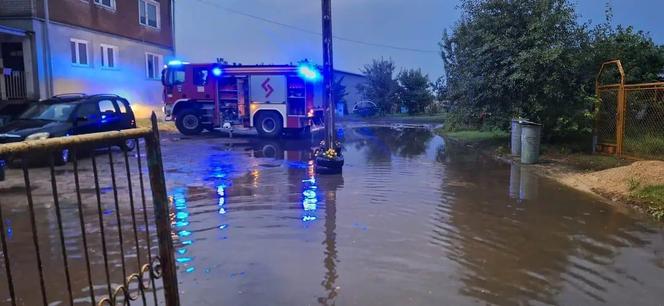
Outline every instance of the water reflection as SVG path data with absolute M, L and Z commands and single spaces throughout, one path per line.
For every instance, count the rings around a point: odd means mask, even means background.
M 358 128 L 345 130 L 347 165 L 342 176 L 319 176 L 314 173 L 310 147 L 313 142 L 304 141 L 251 139 L 245 143 L 234 144 L 203 158 L 197 173 L 203 180 L 185 181 L 180 189 L 171 189 L 174 203 L 184 214 L 176 214 L 178 258 L 184 258 L 178 263 L 185 300 L 193 305 L 222 304 L 294 305 L 318 303 L 322 305 L 446 305 L 491 304 L 503 305 L 556 304 L 589 305 L 608 303 L 624 304 L 628 299 L 637 304 L 657 304 L 664 296 L 661 282 L 664 242 L 661 230 L 534 175 L 525 167 L 503 164 L 452 143 L 448 144 L 425 129 Z
M 420 128 L 415 128 L 407 127 L 398 129 L 366 127 L 352 129 L 346 136 L 346 145 L 352 147 L 356 150 L 365 150 L 368 162 L 372 163 L 391 160 L 393 155 L 400 157 L 411 158 L 422 154 L 426 152 L 429 143 L 434 136 L 431 130 Z
M 441 204 L 448 216 L 436 220 L 432 242 L 442 247 L 450 260 L 460 264 L 460 280 L 465 284 L 460 293 L 490 304 L 560 304 L 560 299 L 579 293 L 593 303 L 604 303 L 612 301 L 606 297 L 614 295 L 609 289 L 620 283 L 636 281 L 638 277 L 635 271 L 615 270 L 614 265 L 618 262 L 622 265 L 639 260 L 626 249 L 646 247 L 649 243 L 642 238 L 647 229 L 614 210 L 606 208 L 588 198 L 547 181 L 545 185 L 529 168 L 513 164 L 510 168 L 509 179 L 504 181 L 509 187 L 509 198 L 492 186 L 498 182 L 494 168 L 478 167 L 474 165 L 460 165 L 448 168 L 453 176 L 473 183 L 467 184 L 444 185 L 443 189 L 447 189 L 454 193 L 454 197 L 444 196 Z M 476 192 L 476 186 L 482 186 L 482 192 Z
M 320 178 L 320 183 L 324 194 L 325 202 L 325 222 L 324 226 L 325 240 L 323 241 L 324 249 L 324 258 L 323 262 L 325 267 L 326 272 L 323 280 L 321 284 L 328 295 L 318 298 L 318 302 L 322 305 L 335 305 L 335 300 L 337 296 L 339 288 L 336 283 L 339 277 L 337 270 L 338 259 L 336 226 L 337 204 L 336 194 L 338 189 L 343 188 L 344 179 L 342 174 L 336 175 L 327 175 Z
M 521 165 L 513 161 L 510 165 L 509 196 L 513 199 L 526 200 L 538 199 L 539 183 L 540 177 L 533 171 L 536 171 L 526 166 Z

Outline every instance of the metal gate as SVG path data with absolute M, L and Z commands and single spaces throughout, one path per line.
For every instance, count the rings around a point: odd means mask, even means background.
M 624 123 L 624 119 L 620 110 L 624 108 L 624 71 L 620 61 L 615 60 L 603 63 L 596 79 L 596 93 L 599 100 L 599 104 L 596 116 L 595 127 L 595 135 L 597 139 L 597 144 L 596 149 L 600 152 L 620 155 L 622 150 L 622 126 Z M 613 81 L 613 83 L 605 84 L 603 79 L 605 71 L 612 66 L 616 68 L 619 75 L 619 81 Z
M 604 63 L 596 79 L 596 93 L 599 100 L 595 124 L 595 136 L 597 140 L 596 151 L 621 156 L 651 159 L 664 159 L 664 82 L 633 84 L 625 84 L 625 76 L 622 64 L 618 59 Z M 608 69 L 615 69 L 612 74 Z
M 152 129 L 142 128 L 111 132 L 23 142 L 0 145 L 0 159 L 6 159 L 14 168 L 6 170 L 6 180 L 0 183 L 0 236 L 2 256 L 0 279 L 0 304 L 23 305 L 79 304 L 102 305 L 179 305 L 179 300 L 171 232 L 171 215 L 167 198 L 156 118 L 153 113 Z M 136 145 L 132 152 L 117 149 L 117 144 L 134 141 Z M 56 165 L 68 157 L 71 161 L 62 167 Z

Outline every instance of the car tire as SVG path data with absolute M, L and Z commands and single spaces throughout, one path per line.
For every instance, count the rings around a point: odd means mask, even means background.
M 265 112 L 258 115 L 257 120 L 254 121 L 254 124 L 257 130 L 258 134 L 262 137 L 270 138 L 274 138 L 278 137 L 282 134 L 283 128 L 283 122 L 281 117 L 278 113 L 272 112 Z
M 176 116 L 176 127 L 182 134 L 187 135 L 197 135 L 201 133 L 204 128 L 198 115 L 197 111 L 189 109 L 179 112 Z
M 68 149 L 62 149 L 64 150 L 59 150 L 53 153 L 54 163 L 57 166 L 62 166 L 68 163 L 70 157 L 70 153 Z
M 122 150 L 127 152 L 131 152 L 132 151 L 136 148 L 137 142 L 137 140 L 135 139 L 126 139 L 119 145 Z

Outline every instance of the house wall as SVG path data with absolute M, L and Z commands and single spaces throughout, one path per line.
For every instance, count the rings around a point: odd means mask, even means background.
M 338 71 L 335 74 L 335 80 L 337 81 L 343 77 L 342 86 L 343 84 L 346 88 L 347 95 L 343 99 L 346 103 L 348 111 L 351 111 L 354 105 L 360 101 L 364 100 L 361 94 L 357 88 L 358 85 L 366 82 L 366 78 L 365 76 Z
M 128 99 L 139 117 L 147 117 L 150 111 L 161 107 L 162 101 L 162 85 L 160 81 L 147 78 L 146 65 L 146 52 L 162 55 L 164 62 L 172 56 L 172 50 L 156 45 L 143 43 L 122 37 L 100 33 L 80 28 L 63 25 L 52 24 L 50 28 L 51 59 L 54 94 L 73 93 L 84 93 L 88 94 L 109 93 L 117 94 Z M 89 65 L 84 67 L 73 65 L 71 61 L 70 38 L 88 41 L 88 54 Z M 101 67 L 101 57 L 100 44 L 106 44 L 118 47 L 117 68 L 111 69 Z
M 109 33 L 128 38 L 138 40 L 172 49 L 174 43 L 172 38 L 171 5 L 171 0 L 146 0 L 159 3 L 160 12 L 159 13 L 160 25 L 159 30 L 139 24 L 139 0 L 115 0 L 116 6 L 115 10 L 108 9 L 94 3 L 94 0 L 49 0 L 50 19 L 55 22 L 87 28 L 98 32 Z M 44 0 L 36 0 L 38 4 Z
M 24 62 L 26 77 L 26 84 L 28 99 L 38 99 L 46 97 L 47 93 L 46 72 L 46 54 L 44 50 L 43 22 L 37 20 L 32 18 L 13 18 L 9 19 L 0 19 L 0 25 L 6 26 L 27 31 L 25 39 L 23 42 Z
M 114 10 L 95 5 L 94 0 L 49 0 L 49 16 L 48 39 L 45 38 L 44 8 L 44 0 L 0 0 L 0 25 L 21 29 L 28 32 L 29 38 L 24 45 L 24 50 L 30 51 L 25 55 L 30 57 L 24 62 L 33 69 L 25 68 L 30 77 L 32 98 L 36 99 L 49 97 L 49 86 L 53 94 L 80 92 L 89 94 L 102 93 L 114 93 L 128 98 L 139 116 L 148 116 L 150 110 L 161 108 L 162 88 L 160 81 L 148 79 L 146 73 L 146 52 L 162 55 L 164 63 L 173 56 L 173 47 L 171 8 L 172 0 L 148 0 L 159 3 L 160 27 L 156 29 L 144 26 L 139 23 L 139 0 L 115 0 L 116 5 Z M 89 64 L 86 68 L 71 64 L 70 38 L 88 40 Z M 101 67 L 100 43 L 118 47 L 117 69 L 106 69 Z M 45 47 L 47 40 L 50 46 L 50 57 Z M 47 77 L 50 68 L 52 78 Z

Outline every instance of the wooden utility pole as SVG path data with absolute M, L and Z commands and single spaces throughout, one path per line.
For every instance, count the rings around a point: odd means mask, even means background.
M 332 88 L 334 80 L 333 55 L 332 19 L 331 12 L 331 0 L 322 0 L 322 23 L 323 45 L 323 69 L 324 97 L 323 102 L 326 109 L 326 143 L 328 148 L 335 148 L 336 139 L 335 122 L 335 115 L 336 107 L 332 92 Z

